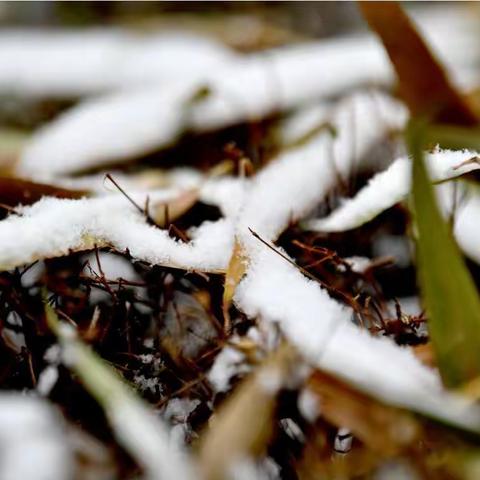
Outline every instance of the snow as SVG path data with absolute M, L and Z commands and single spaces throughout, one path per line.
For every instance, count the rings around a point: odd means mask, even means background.
M 310 220 L 304 223 L 305 228 L 313 231 L 335 232 L 353 229 L 371 220 L 380 213 L 406 198 L 410 191 L 411 181 L 411 159 L 402 157 L 393 162 L 390 167 L 372 177 L 367 185 L 360 190 L 352 199 L 345 200 L 342 205 L 325 218 Z M 433 153 L 425 155 L 426 164 L 432 181 L 436 182 L 451 179 L 480 168 L 480 163 L 476 162 L 461 164 L 478 156 L 477 152 L 466 150 L 453 151 L 436 149 Z
M 337 133 L 333 138 L 329 131 L 321 131 L 308 143 L 283 152 L 263 170 L 254 177 L 247 194 L 247 199 L 238 219 L 237 233 L 245 244 L 258 244 L 258 241 L 252 238 L 249 229 L 253 230 L 266 240 L 274 240 L 288 225 L 290 221 L 302 218 L 318 204 L 337 183 L 339 175 L 347 177 L 352 169 L 357 167 L 364 154 L 390 130 L 401 126 L 405 120 L 405 110 L 388 96 L 375 92 L 361 92 L 348 97 L 339 103 L 325 118 L 336 128 Z M 355 148 L 352 148 L 352 135 L 354 138 Z
M 58 380 L 59 374 L 57 366 L 53 365 L 49 365 L 40 373 L 37 384 L 36 389 L 40 396 L 44 397 L 48 396 Z
M 234 300 L 237 306 L 249 316 L 278 324 L 287 338 L 305 357 L 311 364 L 340 378 L 361 390 L 387 403 L 412 410 L 470 430 L 478 431 L 480 427 L 480 411 L 466 399 L 446 392 L 441 385 L 440 377 L 432 370 L 421 364 L 410 350 L 398 346 L 386 337 L 375 337 L 351 322 L 351 311 L 330 298 L 316 283 L 303 277 L 299 271 L 270 249 L 252 251 L 251 262 L 247 275 L 237 288 Z
M 0 222 L 0 266 L 6 269 L 32 262 L 37 259 L 66 255 L 71 251 L 92 249 L 94 245 L 100 246 L 111 245 L 120 251 L 128 250 L 133 257 L 154 264 L 169 266 L 175 268 L 194 269 L 217 272 L 225 270 L 232 247 L 233 227 L 229 220 L 223 219 L 216 222 L 205 222 L 193 231 L 191 242 L 185 243 L 172 239 L 166 231 L 147 224 L 144 217 L 120 194 L 108 197 L 93 199 L 69 200 L 45 197 L 34 205 L 20 209 L 21 216 L 13 215 Z M 146 196 L 136 198 L 140 205 L 144 204 Z M 161 196 L 169 197 L 168 192 L 162 192 Z
M 229 346 L 225 346 L 216 357 L 207 377 L 209 382 L 216 393 L 229 391 L 230 385 L 230 381 L 235 376 L 242 373 L 247 373 L 250 369 L 246 363 L 245 355 L 236 348 Z
M 318 396 L 308 388 L 302 389 L 298 398 L 298 403 L 297 403 L 299 411 L 304 418 L 310 423 L 314 423 L 318 417 L 320 413 L 320 408 Z
M 234 228 L 244 242 L 251 242 L 252 238 L 248 228 L 252 228 L 266 239 L 274 239 L 288 224 L 290 220 L 301 218 L 319 203 L 336 183 L 338 173 L 346 175 L 368 149 L 391 129 L 400 126 L 405 118 L 404 108 L 384 94 L 367 92 L 348 97 L 332 110 L 328 118 L 338 132 L 333 138 L 328 131 L 321 132 L 306 144 L 281 154 L 251 180 L 227 178 L 211 178 L 200 185 L 200 198 L 205 201 L 218 204 L 227 217 L 215 222 L 206 222 L 191 232 L 192 240 L 187 244 L 172 240 L 165 231 L 147 225 L 143 217 L 120 195 L 111 195 L 100 198 L 77 200 L 44 199 L 32 206 L 20 209 L 21 216 L 12 215 L 0 224 L 0 265 L 4 268 L 25 264 L 38 259 L 67 254 L 71 250 L 85 250 L 97 246 L 111 245 L 121 251 L 128 249 L 133 257 L 154 264 L 206 271 L 221 272 L 225 270 L 233 244 Z M 138 204 L 144 205 L 147 194 L 152 203 L 175 199 L 180 193 L 174 189 L 132 193 Z M 351 134 L 358 136 L 355 149 L 350 148 Z M 334 161 L 331 156 L 332 151 L 338 153 Z M 379 104 L 383 113 L 378 116 Z
M 480 193 L 476 185 L 465 185 L 463 190 L 458 193 L 462 198 L 455 212 L 454 219 L 454 228 L 453 232 L 456 240 L 459 246 L 465 254 L 480 265 L 480 233 L 478 227 L 478 220 L 480 217 Z M 444 203 L 450 203 L 449 198 L 452 195 L 442 195 Z M 448 205 L 448 210 L 451 210 L 452 205 Z
M 183 131 L 203 132 L 250 120 L 261 118 L 276 111 L 288 109 L 332 92 L 324 91 L 326 84 L 311 72 L 318 72 L 321 77 L 326 71 L 318 63 L 317 54 L 323 59 L 323 53 L 315 51 L 321 47 L 290 47 L 268 56 L 239 61 L 233 66 L 212 73 L 208 79 L 200 83 L 188 78 L 163 87 L 147 87 L 123 91 L 87 101 L 73 108 L 38 131 L 27 144 L 16 167 L 20 175 L 49 174 L 56 175 L 70 173 L 90 167 L 121 161 L 170 146 Z M 369 107 L 367 114 L 372 117 L 371 104 L 362 100 L 359 113 L 347 113 L 365 121 L 362 105 Z M 198 90 L 206 87 L 210 93 L 198 101 L 190 101 Z M 406 115 L 405 110 L 397 103 L 395 115 L 401 110 L 402 125 Z M 379 114 L 383 114 L 382 103 L 389 108 L 386 100 L 381 101 L 381 94 L 376 94 L 380 99 Z M 373 131 L 376 125 L 365 122 L 364 128 Z M 362 136 L 352 133 L 355 141 L 363 141 Z M 353 138 L 349 138 L 348 148 L 352 147 Z M 335 156 L 341 156 L 343 152 L 338 150 Z M 306 56 L 305 64 L 298 61 Z M 337 78 L 333 85 L 338 86 L 339 82 Z M 311 86 L 304 85 L 307 80 Z
M 64 174 L 127 159 L 148 153 L 171 144 L 182 131 L 185 124 L 186 105 L 198 88 L 190 82 L 180 82 L 165 88 L 150 88 L 112 94 L 102 98 L 86 101 L 62 115 L 55 121 L 41 128 L 26 147 L 17 168 L 19 174 L 24 176 L 54 174 Z
M 21 29 L 7 28 L 0 33 L 0 92 L 34 97 L 74 97 L 97 94 L 110 90 L 148 84 L 164 84 L 188 77 L 199 80 L 222 68 L 245 58 L 260 58 L 266 75 L 270 74 L 279 90 L 289 96 L 296 84 L 305 86 L 305 96 L 320 93 L 324 95 L 337 94 L 359 84 L 378 84 L 390 81 L 391 73 L 386 56 L 379 42 L 371 34 L 316 42 L 309 45 L 278 48 L 263 53 L 240 56 L 212 39 L 183 31 L 144 34 L 123 28 L 53 29 Z M 449 68 L 461 81 L 478 59 L 478 51 L 471 46 L 477 32 L 473 17 L 467 9 L 433 10 L 429 8 L 426 12 L 412 11 L 430 43 L 446 62 Z
M 56 411 L 41 399 L 30 397 L 16 393 L 4 393 L 0 394 L 0 423 L 2 427 L 0 431 L 0 479 L 5 480 L 32 479 L 45 480 L 63 480 L 71 477 L 72 465 L 72 455 L 65 441 L 61 418 Z
M 181 77 L 201 78 L 206 72 L 234 60 L 236 55 L 221 44 L 202 36 L 181 32 L 157 34 L 140 34 L 121 29 L 97 29 L 65 30 L 4 29 L 0 34 L 0 93 L 34 97 L 53 97 L 62 98 L 98 94 L 109 90 L 153 83 L 157 85 L 174 81 Z
M 338 453 L 347 453 L 351 450 L 353 439 L 349 429 L 345 428 L 340 428 L 338 431 L 336 436 L 334 440 L 334 450 Z

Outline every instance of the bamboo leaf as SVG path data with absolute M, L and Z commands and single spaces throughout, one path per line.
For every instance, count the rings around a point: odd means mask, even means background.
M 425 124 L 414 121 L 407 130 L 407 140 L 413 159 L 413 177 L 412 186 L 413 206 L 417 231 L 417 257 L 419 272 L 419 280 L 428 315 L 430 336 L 434 347 L 440 372 L 446 386 L 456 387 L 480 375 L 480 302 L 477 290 L 462 259 L 451 233 L 436 204 L 432 186 L 429 181 L 423 159 L 422 149 L 425 131 Z

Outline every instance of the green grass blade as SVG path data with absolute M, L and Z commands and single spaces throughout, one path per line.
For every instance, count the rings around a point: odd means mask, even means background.
M 426 128 L 425 137 L 425 142 L 432 144 L 439 144 L 442 148 L 459 149 L 470 149 L 480 151 L 480 128 L 476 127 L 470 128 L 453 125 L 431 125 Z
M 425 168 L 422 151 L 426 125 L 417 122 L 410 125 L 406 135 L 410 152 L 413 157 L 413 175 L 412 188 L 413 204 L 417 233 L 417 259 L 419 274 L 419 281 L 428 315 L 429 330 L 439 367 L 444 383 L 450 387 L 456 387 L 480 375 L 480 301 L 477 290 L 460 254 L 449 228 L 441 215 Z

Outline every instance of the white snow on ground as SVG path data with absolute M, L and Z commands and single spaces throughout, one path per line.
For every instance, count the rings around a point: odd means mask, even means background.
M 249 316 L 260 318 L 264 321 L 277 322 L 286 336 L 312 364 L 345 380 L 365 392 L 388 403 L 413 410 L 471 430 L 480 430 L 480 410 L 464 398 L 447 393 L 442 387 L 439 376 L 433 371 L 421 364 L 410 350 L 398 346 L 386 337 L 375 337 L 350 322 L 351 311 L 330 298 L 316 283 L 303 277 L 300 272 L 274 252 L 265 247 L 253 252 L 247 276 L 239 285 L 234 299 L 237 306 Z
M 334 232 L 348 230 L 359 226 L 369 221 L 380 213 L 406 198 L 410 192 L 411 180 L 411 160 L 407 158 L 398 158 L 388 169 L 373 176 L 367 185 L 363 188 L 351 199 L 345 200 L 343 204 L 328 216 L 320 219 L 314 219 L 304 222 L 305 228 L 315 231 Z M 465 150 L 461 151 L 442 150 L 438 149 L 432 153 L 425 156 L 426 164 L 433 182 L 451 179 L 480 168 L 480 162 L 463 163 L 478 156 L 477 152 Z
M 15 393 L 4 393 L 0 394 L 0 479 L 5 480 L 34 479 L 39 480 L 64 480 L 70 477 L 72 458 L 62 430 L 62 419 L 53 408 L 44 401 L 40 399 Z
M 223 219 L 216 222 L 204 222 L 199 228 L 192 230 L 192 239 L 190 243 L 183 243 L 170 238 L 167 231 L 147 224 L 144 217 L 119 194 L 111 197 L 77 200 L 64 200 L 52 198 L 44 198 L 32 206 L 19 209 L 21 216 L 13 215 L 0 222 L 0 266 L 5 269 L 29 263 L 37 259 L 66 255 L 71 251 L 91 249 L 95 245 L 100 246 L 111 245 L 120 251 L 128 250 L 133 257 L 150 263 L 186 269 L 196 269 L 204 271 L 223 271 L 227 264 L 232 246 L 233 228 L 229 220 Z M 144 204 L 145 194 L 142 201 L 137 197 L 140 205 Z

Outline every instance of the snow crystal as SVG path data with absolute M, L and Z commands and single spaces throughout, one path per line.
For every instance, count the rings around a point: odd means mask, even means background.
M 161 384 L 158 378 L 152 377 L 148 377 L 142 374 L 140 375 L 135 375 L 133 380 L 138 389 L 143 393 L 147 392 L 151 392 L 153 394 L 161 394 L 163 389 Z

